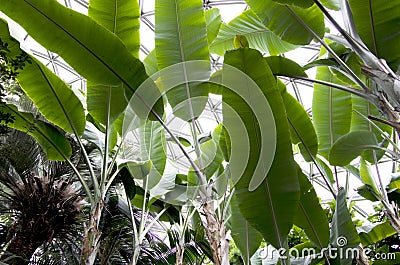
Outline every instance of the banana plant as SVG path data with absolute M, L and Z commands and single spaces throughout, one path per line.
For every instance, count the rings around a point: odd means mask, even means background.
M 336 242 L 343 232 L 351 235 L 352 247 L 360 243 L 346 205 L 346 191 L 341 188 L 337 173 L 338 166 L 358 172 L 370 195 L 382 202 L 392 225 L 399 231 L 398 213 L 378 171 L 375 178 L 370 170 L 370 164 L 377 165 L 386 155 L 398 161 L 398 148 L 391 135 L 399 132 L 399 79 L 398 74 L 399 54 L 396 46 L 399 40 L 391 21 L 397 21 L 400 7 L 395 1 L 384 6 L 365 1 L 297 0 L 246 0 L 250 8 L 228 23 L 222 23 L 217 9 L 203 10 L 203 1 L 157 0 L 155 7 L 155 48 L 142 63 L 139 59 L 139 3 L 135 0 L 90 0 L 88 16 L 77 13 L 51 0 L 2 0 L 0 11 L 23 27 L 32 37 L 46 48 L 58 54 L 81 75 L 87 79 L 86 104 L 58 77 L 32 56 L 30 64 L 21 70 L 18 81 L 25 93 L 30 97 L 46 120 L 41 120 L 10 105 L 1 106 L 3 111 L 17 117 L 12 125 L 18 130 L 25 130 L 39 142 L 49 159 L 64 160 L 74 169 L 86 193 L 91 209 L 85 232 L 81 257 L 81 264 L 94 264 L 99 247 L 101 233 L 100 224 L 106 196 L 115 179 L 122 176 L 128 205 L 135 203 L 134 188 L 138 184 L 145 191 L 140 201 L 143 215 L 138 227 L 132 227 L 135 235 L 135 250 L 130 263 L 134 265 L 140 254 L 140 239 L 146 235 L 151 206 L 155 200 L 162 199 L 183 205 L 191 211 L 184 213 L 181 232 L 178 236 L 176 262 L 182 265 L 187 224 L 197 212 L 210 245 L 212 261 L 218 265 L 229 264 L 229 241 L 227 223 L 246 263 L 250 264 L 251 258 L 263 239 L 277 249 L 289 250 L 288 235 L 293 225 L 303 229 L 313 248 L 321 250 Z M 296 163 L 293 145 L 297 147 L 304 159 L 318 169 L 337 204 L 330 232 L 327 219 L 309 180 Z M 222 121 L 210 136 L 201 136 L 197 125 L 211 94 L 218 94 L 222 99 Z M 312 121 L 300 103 L 285 90 L 284 77 L 315 83 Z M 278 55 L 317 40 L 323 47 L 317 60 L 304 66 Z M 85 159 L 91 178 L 85 179 L 70 161 L 71 150 L 62 133 L 70 133 L 76 138 Z M 183 155 L 189 165 L 185 174 L 168 173 L 165 147 L 171 142 Z M 167 115 L 172 115 L 188 126 L 190 133 L 186 138 L 176 134 L 167 123 Z M 101 163 L 100 171 L 95 169 L 82 141 L 95 143 Z M 11 51 L 20 54 L 19 44 L 10 37 L 5 23 L 0 23 L 0 38 L 11 44 Z M 210 54 L 224 55 L 224 63 L 219 71 L 212 73 Z M 345 27 L 341 28 L 326 9 L 340 10 L 345 17 Z M 140 144 L 138 151 L 127 139 L 129 133 L 137 133 Z M 325 33 L 325 20 L 333 24 L 341 36 Z M 304 70 L 317 67 L 316 78 L 309 78 Z M 332 260 L 324 255 L 325 262 L 349 264 L 349 260 Z M 290 264 L 290 259 L 281 258 L 281 264 Z M 359 165 L 351 162 L 360 156 Z M 128 207 L 134 225 L 132 207 Z M 155 217 L 161 219 L 165 209 Z
M 15 107 L 7 105 L 2 108 L 19 118 L 14 125 L 17 129 L 26 130 L 37 139 L 46 152 L 49 159 L 64 160 L 71 165 L 79 179 L 86 193 L 91 209 L 88 221 L 85 225 L 85 233 L 81 255 L 81 263 L 88 264 L 94 264 L 98 252 L 101 233 L 99 226 L 104 204 L 105 197 L 118 172 L 114 170 L 117 155 L 113 154 L 112 149 L 117 153 L 123 146 L 116 147 L 116 141 L 118 130 L 117 119 L 125 108 L 127 104 L 126 97 L 132 94 L 142 81 L 147 78 L 143 64 L 133 56 L 138 53 L 139 42 L 137 30 L 139 7 L 136 1 L 119 2 L 123 8 L 127 5 L 132 8 L 126 11 L 133 17 L 132 24 L 124 25 L 125 14 L 117 13 L 107 13 L 104 17 L 102 12 L 110 7 L 116 7 L 111 3 L 91 2 L 91 15 L 93 19 L 66 8 L 53 1 L 41 2 L 33 1 L 29 2 L 21 2 L 21 10 L 16 10 L 12 7 L 14 3 L 4 3 L 2 10 L 26 28 L 28 32 L 36 32 L 40 34 L 32 33 L 39 42 L 63 56 L 79 72 L 88 79 L 89 86 L 87 93 L 89 114 L 100 126 L 101 133 L 90 122 L 86 122 L 86 114 L 83 105 L 76 94 L 60 79 L 37 60 L 32 57 L 32 62 L 23 69 L 18 77 L 18 82 L 26 94 L 30 97 L 46 120 L 57 126 L 65 132 L 74 135 L 85 158 L 87 168 L 90 173 L 89 180 L 84 178 L 70 161 L 70 146 L 62 142 L 57 135 L 58 130 L 50 130 L 43 121 L 37 121 L 31 116 L 18 111 Z M 89 141 L 94 139 L 103 145 L 99 148 L 101 163 L 101 170 L 95 170 L 83 143 L 84 138 Z M 2 22 L 2 39 L 10 43 L 10 47 L 15 53 L 19 51 L 19 44 L 9 36 L 6 24 Z M 30 12 L 37 20 L 38 24 L 32 24 L 28 19 L 24 22 L 18 19 L 25 12 Z M 44 37 L 38 30 L 40 23 L 48 25 L 48 29 L 54 33 Z M 94 43 L 87 33 L 96 31 L 101 41 Z M 107 54 L 107 50 L 119 50 L 119 64 L 115 62 L 115 57 L 111 52 Z M 105 28 L 110 19 L 115 22 L 112 28 Z M 90 58 L 82 64 L 78 61 L 81 57 Z M 153 108 L 154 113 L 162 115 Z M 73 19 L 65 19 L 71 15 Z M 26 21 L 32 28 L 26 26 Z M 126 33 L 131 31 L 133 35 Z

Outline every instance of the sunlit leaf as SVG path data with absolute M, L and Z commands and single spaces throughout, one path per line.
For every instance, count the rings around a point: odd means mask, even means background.
M 297 46 L 284 41 L 279 38 L 264 25 L 252 10 L 246 10 L 227 24 L 226 23 L 222 23 L 217 37 L 210 46 L 210 51 L 219 55 L 223 55 L 225 51 L 230 50 L 234 48 L 234 39 L 236 35 L 244 35 L 249 43 L 249 47 L 273 55 L 280 54 L 295 49 Z
M 314 5 L 306 9 L 294 6 L 285 5 L 281 5 L 271 0 L 247 0 L 246 2 L 261 20 L 264 25 L 283 40 L 293 44 L 309 44 L 313 38 L 313 36 L 298 20 L 297 16 L 303 20 L 313 31 L 321 37 L 323 36 L 325 28 L 324 23 L 324 17 L 321 11 L 316 5 Z

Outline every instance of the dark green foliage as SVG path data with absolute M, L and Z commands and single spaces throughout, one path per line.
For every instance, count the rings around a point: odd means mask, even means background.
M 18 70 L 22 69 L 26 63 L 30 63 L 29 59 L 29 55 L 24 52 L 14 57 L 10 57 L 10 51 L 8 48 L 8 43 L 4 42 L 0 38 L 0 105 L 3 101 L 3 97 L 5 96 L 5 90 L 12 86 L 16 82 L 15 79 L 18 74 Z M 8 133 L 9 131 L 7 124 L 12 123 L 14 119 L 14 117 L 8 113 L 4 113 L 0 110 L 0 135 Z

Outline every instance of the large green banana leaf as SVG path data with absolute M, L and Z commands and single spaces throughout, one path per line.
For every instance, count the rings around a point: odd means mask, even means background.
M 88 14 L 91 18 L 121 39 L 124 44 L 132 55 L 138 58 L 139 54 L 140 40 L 139 32 L 140 20 L 140 10 L 138 1 L 134 0 L 125 0 L 121 1 L 113 0 L 92 0 L 89 5 Z M 116 120 L 126 107 L 127 101 L 123 86 L 116 86 L 102 85 L 88 79 L 87 88 L 87 105 L 89 113 L 98 121 L 104 124 L 111 124 Z
M 63 161 L 70 157 L 72 153 L 71 147 L 65 135 L 52 125 L 45 122 L 41 120 L 36 119 L 31 113 L 21 112 L 14 105 L 2 104 L 0 106 L 0 111 L 4 113 L 9 113 L 15 118 L 14 122 L 6 124 L 11 128 L 13 128 L 20 131 L 25 132 L 34 138 L 39 144 L 42 148 L 46 155 L 49 160 Z
M 23 69 L 20 69 L 17 79 L 21 87 L 34 103 L 42 115 L 49 121 L 53 123 L 69 133 L 74 134 L 81 135 L 85 128 L 85 114 L 82 104 L 79 99 L 74 93 L 70 87 L 68 86 L 45 66 L 37 60 L 30 56 L 30 63 L 26 63 Z M 22 52 L 17 41 L 10 36 L 6 22 L 0 19 L 0 38 L 4 42 L 8 43 L 8 48 L 11 54 L 18 55 Z
M 362 244 L 364 247 L 373 244 L 377 243 L 382 240 L 386 238 L 395 234 L 396 234 L 396 230 L 392 227 L 389 221 L 385 221 L 387 222 L 377 224 L 373 224 L 366 226 L 364 226 L 360 227 L 361 232 L 359 234 L 360 239 Z
M 386 60 L 391 68 L 396 72 L 399 68 L 400 64 L 400 50 L 398 46 L 400 42 L 400 36 L 399 32 L 400 22 L 400 1 L 385 1 L 383 4 L 381 1 L 365 0 L 348 0 L 353 15 L 355 26 L 360 37 L 367 46 L 378 58 L 382 58 Z
M 142 147 L 143 156 L 152 161 L 152 166 L 153 166 L 152 170 L 157 170 L 158 174 L 162 175 L 164 171 L 166 165 L 166 161 L 165 132 L 161 124 L 157 122 L 151 121 L 147 121 L 144 127 L 139 129 L 141 137 Z
M 349 132 L 351 123 L 352 109 L 351 94 L 325 85 L 315 84 L 314 87 L 314 92 L 312 105 L 313 115 L 313 120 L 317 134 L 319 143 L 319 153 L 326 158 L 328 158 L 329 150 L 336 140 L 343 135 Z M 316 79 L 342 84 L 330 71 L 327 67 L 318 67 Z
M 208 43 L 211 44 L 217 36 L 221 26 L 221 15 L 218 8 L 213 8 L 204 11 L 205 18 L 207 27 L 207 33 Z
M 67 132 L 81 135 L 84 131 L 86 119 L 84 109 L 79 99 L 74 93 L 71 88 L 64 83 L 60 78 L 43 65 L 37 59 L 32 59 L 32 64 L 28 64 L 20 73 L 17 79 L 21 87 L 38 108 L 44 117 L 49 121 L 55 124 Z
M 378 117 L 380 116 L 379 112 L 376 106 L 362 98 L 352 95 L 352 100 L 353 110 L 351 124 L 351 131 L 363 130 L 367 130 L 373 132 L 377 138 L 378 142 L 382 142 L 384 139 L 382 135 L 381 136 L 381 131 L 385 132 L 389 135 L 391 135 L 392 127 L 388 125 L 379 122 L 375 122 L 366 118 L 370 115 L 373 116 Z M 372 151 L 367 151 L 362 154 L 363 158 L 372 163 L 374 163 L 375 159 Z M 382 158 L 385 152 L 377 150 L 379 151 L 375 151 L 377 161 Z M 387 147 L 387 144 L 383 145 Z
M 337 250 L 331 252 L 337 257 L 330 261 L 330 264 L 351 265 L 353 259 L 351 256 L 352 252 L 348 251 L 348 249 L 356 249 L 360 241 L 359 237 L 347 206 L 346 197 L 346 192 L 344 189 L 340 189 L 337 194 L 335 211 L 332 219 L 331 230 L 330 238 L 332 247 Z M 350 253 L 348 254 L 341 254 L 339 253 Z
M 249 47 L 273 55 L 284 53 L 299 47 L 282 40 L 266 27 L 252 10 L 246 10 L 227 24 L 225 23 L 222 24 L 215 40 L 210 44 L 210 52 L 215 53 L 222 56 L 225 52 L 234 48 L 234 39 L 236 35 L 244 35 L 249 43 Z
M 0 10 L 19 24 L 37 41 L 48 49 L 58 54 L 79 73 L 89 80 L 96 84 L 111 86 L 122 86 L 129 97 L 147 77 L 144 67 L 140 60 L 134 57 L 119 38 L 87 16 L 83 15 L 63 6 L 56 1 L 48 0 L 39 1 L 31 0 L 3 0 L 0 6 Z M 140 97 L 145 101 L 150 101 L 154 94 L 159 94 L 156 88 L 149 86 L 149 89 L 142 91 Z M 163 107 L 160 101 L 155 109 L 161 115 Z M 143 104 L 136 108 L 144 108 Z
M 329 153 L 329 160 L 332 165 L 344 166 L 350 163 L 354 159 L 360 155 L 366 150 L 379 149 L 383 147 L 380 147 L 375 135 L 373 132 L 366 130 L 362 130 L 358 131 L 353 131 L 346 134 L 338 138 L 336 142 L 333 144 Z
M 318 36 L 323 37 L 325 28 L 324 25 L 324 17 L 322 13 L 315 4 L 314 5 L 306 9 L 294 6 L 278 4 L 271 0 L 246 0 L 251 9 L 255 12 L 265 26 L 277 35 L 283 40 L 293 44 L 297 44 L 302 45 L 310 43 L 313 38 L 313 36 L 297 19 L 296 15 L 304 21 Z M 296 14 L 295 16 L 292 12 Z
M 229 220 L 230 221 L 230 225 L 232 232 L 232 237 L 236 245 L 239 249 L 246 264 L 257 250 L 261 244 L 262 238 L 261 234 L 257 230 L 252 227 L 242 215 L 240 211 L 236 200 L 235 195 L 233 195 L 230 202 L 231 216 Z
M 161 0 L 156 1 L 155 12 L 155 36 L 156 54 L 159 71 L 171 65 L 182 63 L 179 67 L 173 68 L 181 72 L 176 76 L 177 80 L 174 88 L 167 92 L 167 97 L 169 102 L 174 110 L 175 115 L 185 120 L 190 120 L 199 116 L 203 110 L 207 102 L 208 90 L 208 86 L 197 83 L 192 83 L 188 82 L 191 70 L 187 69 L 185 62 L 194 60 L 209 61 L 208 41 L 206 24 L 202 1 L 198 0 L 187 1 L 183 0 Z M 200 68 L 195 70 L 206 74 L 210 72 L 210 63 L 204 63 Z M 159 74 L 162 82 L 165 78 L 169 78 L 172 70 L 167 69 Z
M 306 161 L 312 161 L 311 156 L 315 157 L 318 151 L 318 141 L 315 129 L 308 114 L 297 100 L 287 92 L 286 87 L 280 79 L 277 79 L 277 83 L 284 103 L 288 119 L 292 142 L 294 144 L 300 144 L 300 149 Z M 293 76 L 307 76 L 301 66 L 287 58 L 279 56 L 271 56 L 267 57 L 264 57 L 274 75 Z
M 88 14 L 91 18 L 104 27 L 119 37 L 131 53 L 137 58 L 139 57 L 140 38 L 139 32 L 140 22 L 140 8 L 137 0 L 90 0 Z
M 246 48 L 226 52 L 222 76 L 224 83 L 223 94 L 223 103 L 224 125 L 229 133 L 231 145 L 230 167 L 234 166 L 235 155 L 240 155 L 243 161 L 247 162 L 246 168 L 235 185 L 238 205 L 241 212 L 247 221 L 262 234 L 266 241 L 278 248 L 286 246 L 286 237 L 290 230 L 298 207 L 299 195 L 299 186 L 295 163 L 293 159 L 289 129 L 284 105 L 274 77 L 263 57 L 258 51 Z M 272 149 L 265 144 L 276 136 L 271 128 L 264 128 L 264 123 L 272 118 L 268 112 L 262 113 L 263 117 L 257 116 L 256 108 L 258 104 L 270 105 L 277 136 L 276 149 L 271 167 L 257 172 L 257 163 L 260 156 L 264 159 L 267 153 L 263 153 L 263 148 Z M 236 74 L 227 74 L 226 64 L 235 67 L 247 76 L 250 80 Z M 260 174 L 266 174 L 266 178 L 262 176 L 258 178 L 255 186 L 253 173 Z M 241 126 L 245 126 L 245 133 L 236 130 Z M 241 90 L 234 92 L 234 86 L 239 86 Z M 255 82 L 256 86 L 251 86 L 251 80 Z M 243 146 L 237 150 L 234 146 Z M 237 172 L 231 168 L 232 174 Z M 266 98 L 268 102 L 262 101 Z M 249 157 L 245 160 L 247 153 Z
M 304 109 L 300 103 L 291 95 L 286 91 L 286 86 L 281 82 L 278 84 L 285 107 L 287 115 L 290 130 L 291 134 L 292 144 L 299 144 L 302 150 L 306 151 L 303 155 L 306 160 L 311 160 L 309 155 L 316 157 L 318 150 L 318 139 L 314 127 L 308 114 Z
M 330 241 L 329 236 L 329 223 L 326 215 L 319 202 L 319 200 L 313 186 L 312 185 L 305 174 L 302 172 L 300 167 L 298 167 L 298 173 L 301 192 L 300 195 L 299 209 L 295 219 L 294 224 L 303 229 L 314 245 L 320 249 L 327 247 Z

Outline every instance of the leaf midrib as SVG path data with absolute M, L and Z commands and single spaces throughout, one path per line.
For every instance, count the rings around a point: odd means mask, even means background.
M 45 74 L 44 72 L 38 64 L 36 64 L 39 70 L 49 87 L 54 96 L 55 97 L 58 104 L 62 110 L 64 114 L 66 119 L 67 119 L 68 123 L 72 130 L 74 134 L 78 136 L 79 135 L 74 125 L 74 124 L 70 118 L 68 113 L 65 108 L 53 87 L 52 84 Z
M 116 34 L 117 28 L 117 23 L 118 9 L 118 5 L 117 0 L 115 0 L 114 3 L 115 3 L 114 8 L 114 22 L 113 33 Z

